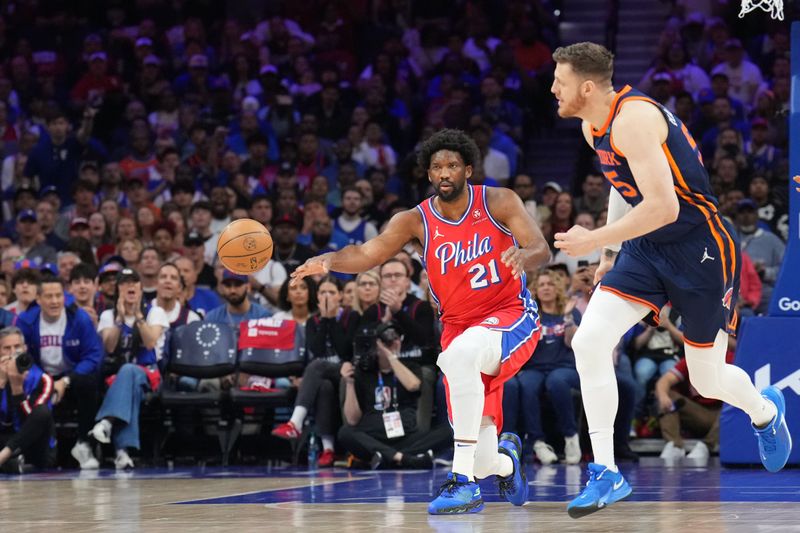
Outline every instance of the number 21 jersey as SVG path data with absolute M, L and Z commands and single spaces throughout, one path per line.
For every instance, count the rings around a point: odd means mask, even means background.
M 433 196 L 416 206 L 422 217 L 425 236 L 423 244 L 423 260 L 429 279 L 430 290 L 438 306 L 443 324 L 464 328 L 479 325 L 501 328 L 510 326 L 528 312 L 538 317 L 538 310 L 527 288 L 525 274 L 514 280 L 512 270 L 501 262 L 503 251 L 517 244 L 510 231 L 494 219 L 489 211 L 485 186 L 467 185 L 468 207 L 459 221 L 448 220 L 435 209 Z

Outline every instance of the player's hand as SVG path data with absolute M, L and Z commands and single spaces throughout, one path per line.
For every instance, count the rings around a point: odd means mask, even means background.
M 302 265 L 297 268 L 291 275 L 290 286 L 296 286 L 297 282 L 308 276 L 312 276 L 320 274 L 327 274 L 330 270 L 330 258 L 331 254 L 321 254 L 323 255 L 313 257 L 309 259 Z
M 561 232 L 554 234 L 555 241 L 554 246 L 572 257 L 577 257 L 587 255 L 594 251 L 598 247 L 595 242 L 591 231 L 581 226 L 575 225 L 566 232 Z
M 516 246 L 512 246 L 503 252 L 501 256 L 501 260 L 503 264 L 512 270 L 513 274 L 513 279 L 518 279 L 524 272 L 524 254 L 522 250 Z
M 614 260 L 607 258 L 603 255 L 598 266 L 597 267 L 594 276 L 594 285 L 596 285 L 601 281 L 605 274 L 613 268 L 614 264 Z

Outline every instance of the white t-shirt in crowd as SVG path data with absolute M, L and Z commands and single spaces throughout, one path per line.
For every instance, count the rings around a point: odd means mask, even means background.
M 271 288 L 278 288 L 284 283 L 288 276 L 285 267 L 279 262 L 271 259 L 264 268 L 254 274 L 253 277 L 257 282 Z M 254 290 L 250 295 L 255 297 L 255 300 L 266 308 L 274 312 L 279 310 L 276 306 L 272 305 L 262 294 L 255 295 Z
M 150 310 L 145 320 L 148 325 L 153 325 L 162 326 L 164 329 L 156 344 L 156 353 L 157 359 L 160 359 L 159 346 L 163 349 L 164 340 L 166 331 L 170 326 L 170 322 L 165 311 L 157 305 L 153 305 Z M 101 313 L 98 322 L 97 331 L 99 333 L 108 328 L 114 327 L 114 309 L 107 309 Z M 125 316 L 124 321 L 127 326 L 133 327 L 135 323 L 135 315 Z
M 60 317 L 54 322 L 49 322 L 40 315 L 40 356 L 42 369 L 52 376 L 58 376 L 68 371 L 71 367 L 71 363 L 64 357 L 62 344 L 67 322 L 66 310 L 62 310 Z
M 167 324 L 165 331 L 170 328 L 170 325 L 173 321 L 177 320 L 182 310 L 181 302 L 176 302 L 172 310 L 166 313 L 162 307 L 154 305 L 153 308 L 158 308 L 165 312 L 167 319 Z M 159 338 L 155 346 L 157 360 L 161 360 L 163 356 L 166 334 L 162 334 Z M 187 318 L 187 324 L 201 320 L 200 316 L 194 311 L 190 309 Z

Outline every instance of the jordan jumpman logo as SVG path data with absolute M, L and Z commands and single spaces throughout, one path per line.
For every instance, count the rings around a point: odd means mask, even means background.
M 707 246 L 704 250 L 704 254 L 702 259 L 701 260 L 701 264 L 705 262 L 707 260 L 714 260 L 716 259 L 708 254 Z
M 437 226 L 435 229 L 435 232 L 433 237 L 434 241 L 437 237 L 444 237 L 444 235 L 440 234 Z

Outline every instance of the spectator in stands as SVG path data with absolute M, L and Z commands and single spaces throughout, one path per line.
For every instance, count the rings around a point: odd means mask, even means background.
M 756 311 L 760 313 L 765 312 L 769 304 L 782 261 L 785 249 L 785 245 L 780 238 L 770 232 L 758 227 L 758 214 L 756 202 L 746 197 L 738 203 L 735 222 L 739 235 L 742 251 L 746 251 L 752 260 L 757 272 L 763 283 L 761 302 Z
M 780 236 L 780 230 L 779 225 L 786 217 L 786 210 L 782 204 L 773 197 L 770 190 L 770 186 L 769 182 L 765 176 L 756 173 L 751 179 L 748 188 L 749 198 L 753 200 L 758 206 L 759 226 Z
M 71 127 L 67 116 L 61 111 L 54 112 L 47 119 L 46 134 L 41 135 L 40 139 L 29 155 L 24 171 L 24 176 L 29 179 L 38 178 L 40 187 L 54 186 L 63 205 L 69 204 L 71 199 L 71 188 L 78 178 L 79 163 L 86 144 L 88 143 L 97 109 L 90 106 L 83 112 L 83 120 L 79 129 L 75 135 L 70 135 Z M 57 153 L 59 157 L 52 156 Z
M 98 273 L 97 269 L 94 265 L 85 263 L 79 263 L 71 269 L 69 276 L 69 293 L 73 295 L 75 299 L 75 304 L 89 315 L 94 326 L 97 326 L 99 314 L 96 305 L 96 298 L 98 290 L 98 285 L 97 281 Z
M 755 93 L 763 82 L 763 77 L 761 71 L 756 65 L 745 59 L 745 52 L 740 40 L 734 38 L 725 42 L 725 61 L 713 68 L 712 74 L 721 72 L 727 75 L 731 83 L 729 95 L 743 102 L 748 109 L 755 103 Z
M 204 260 L 205 245 L 205 241 L 199 233 L 192 231 L 187 234 L 183 242 L 184 248 L 184 256 L 192 261 L 195 271 L 198 272 L 197 279 L 197 286 L 202 288 L 214 290 L 217 284 L 217 280 L 214 274 L 214 269 Z M 173 261 L 178 261 L 176 257 Z
M 178 268 L 174 263 L 164 262 L 159 268 L 157 278 L 157 289 L 155 299 L 150 303 L 150 307 L 160 307 L 166 315 L 169 325 L 168 329 L 172 330 L 201 319 L 199 315 L 188 307 L 183 300 L 185 288 L 185 284 Z M 155 348 L 157 361 L 161 361 L 164 354 L 164 347 L 166 335 L 159 338 Z
M 25 312 L 36 300 L 36 292 L 39 285 L 39 271 L 32 268 L 18 268 L 11 279 L 11 289 L 14 293 L 14 301 L 7 305 L 5 309 L 17 316 Z
M 582 195 L 574 199 L 574 208 L 576 211 L 586 211 L 591 213 L 595 219 L 603 209 L 605 209 L 608 202 L 609 191 L 606 185 L 606 181 L 603 175 L 595 172 L 587 174 L 581 186 L 582 190 Z
M 397 164 L 397 156 L 391 145 L 384 143 L 384 133 L 381 124 L 376 121 L 371 120 L 364 126 L 364 138 L 362 142 L 354 147 L 352 159 L 366 167 L 375 167 L 380 168 L 386 171 L 390 174 L 394 174 Z
M 348 187 L 342 190 L 342 213 L 334 220 L 334 230 L 341 235 L 341 242 L 334 243 L 340 248 L 350 244 L 362 244 L 368 240 L 377 236 L 378 232 L 374 225 L 363 218 L 361 214 L 364 204 L 364 198 L 362 192 L 358 189 L 354 187 Z
M 536 457 L 543 465 L 550 465 L 558 460 L 553 448 L 546 443 L 542 422 L 542 403 L 540 399 L 542 392 L 546 390 L 558 422 L 559 431 L 565 440 L 565 455 L 567 464 L 577 464 L 582 458 L 572 395 L 572 390 L 581 387 L 570 342 L 580 322 L 581 314 L 571 307 L 566 307 L 568 302 L 563 286 L 555 281 L 552 271 L 544 270 L 533 279 L 531 285 L 534 289 L 540 312 L 542 335 L 533 355 L 516 376 L 506 383 L 503 400 L 504 430 L 515 431 L 519 418 L 521 418 L 521 432 L 525 432 L 533 443 L 533 450 Z
M 359 311 L 363 316 L 371 306 L 377 305 L 379 303 L 381 288 L 381 280 L 378 272 L 372 270 L 358 274 L 356 278 L 356 292 L 353 301 L 353 309 Z
M 20 472 L 22 457 L 40 469 L 54 466 L 56 461 L 55 424 L 53 420 L 51 398 L 53 391 L 53 378 L 31 361 L 22 331 L 18 327 L 11 326 L 0 329 L 0 440 L 2 447 L 0 454 L 0 467 L 15 474 Z
M 744 319 L 755 315 L 755 311 L 759 306 L 761 301 L 762 287 L 762 283 L 753 263 L 749 256 L 746 252 L 741 251 L 741 268 L 739 298 L 737 299 L 736 308 L 741 319 Z
M 770 178 L 774 177 L 777 170 L 777 166 L 782 156 L 781 151 L 768 142 L 769 130 L 769 124 L 766 119 L 758 117 L 752 120 L 751 125 L 751 139 L 744 143 L 743 150 L 748 166 L 753 172 Z
M 77 441 L 71 453 L 83 469 L 97 469 L 100 465 L 93 455 L 86 436 L 92 427 L 97 404 L 100 367 L 103 357 L 103 348 L 89 315 L 75 305 L 65 306 L 64 283 L 54 276 L 43 276 L 39 281 L 37 291 L 37 304 L 18 316 L 17 325 L 23 332 L 28 349 L 35 363 L 54 378 L 53 388 L 55 395 L 54 404 L 67 400 L 77 406 L 78 418 Z
M 256 195 L 258 196 L 253 196 L 251 206 L 249 212 L 250 217 L 259 222 L 269 230 L 270 230 L 273 216 L 273 208 L 271 199 L 264 195 Z
M 634 363 L 633 370 L 637 381 L 641 389 L 646 391 L 651 380 L 663 375 L 673 368 L 682 354 L 683 335 L 676 323 L 679 319 L 677 313 L 672 310 L 671 306 L 664 306 L 661 311 L 658 327 L 648 326 L 640 323 L 629 346 L 629 354 L 634 356 Z
M 339 425 L 339 386 L 342 363 L 352 360 L 353 344 L 360 317 L 356 311 L 342 306 L 341 281 L 332 276 L 327 276 L 320 281 L 317 294 L 318 312 L 306 324 L 306 352 L 309 363 L 304 372 L 290 420 L 274 429 L 271 435 L 290 440 L 299 438 L 307 413 L 313 409 L 317 432 L 321 437 L 323 451 L 318 460 L 318 467 L 333 467 L 334 457 L 334 439 Z
M 726 128 L 732 128 L 740 133 L 745 139 L 749 138 L 749 125 L 736 119 L 733 112 L 730 101 L 726 96 L 718 96 L 713 99 L 713 115 L 714 125 L 704 133 L 702 137 L 701 148 L 703 156 L 705 160 L 713 160 L 718 136 Z
M 158 286 L 158 270 L 161 265 L 161 258 L 156 248 L 148 245 L 139 255 L 139 260 L 136 265 L 136 273 L 139 274 L 139 278 L 142 288 L 142 296 L 145 304 L 149 304 L 156 296 L 156 290 Z
M 701 396 L 690 383 L 689 370 L 686 361 L 683 357 L 671 370 L 660 377 L 655 386 L 655 395 L 660 415 L 659 422 L 662 435 L 666 443 L 660 455 L 661 459 L 671 462 L 679 461 L 684 457 L 695 460 L 699 463 L 694 466 L 705 466 L 712 452 L 717 452 L 719 445 L 719 424 L 722 402 L 718 400 L 710 400 Z M 687 430 L 701 439 L 687 456 L 684 447 L 683 430 Z M 730 350 L 726 359 L 729 364 L 733 361 L 733 351 Z
M 709 166 L 713 169 L 717 168 L 721 160 L 727 158 L 735 160 L 738 172 L 742 173 L 748 168 L 748 161 L 744 149 L 744 144 L 741 133 L 736 129 L 732 127 L 727 127 L 720 130 L 716 143 L 716 148 L 713 159 Z
M 192 204 L 189 214 L 189 230 L 200 235 L 204 242 L 204 259 L 206 263 L 213 264 L 216 253 L 216 240 L 212 238 L 214 233 L 211 227 L 213 210 L 209 201 L 200 201 Z
M 118 273 L 124 266 L 115 260 L 108 260 L 98 271 L 98 279 L 97 311 L 100 313 L 109 308 L 113 308 L 114 298 L 116 291 L 116 280 Z M 120 260 L 123 258 L 117 258 Z
M 400 341 L 399 336 L 388 346 L 378 339 L 376 355 L 359 354 L 368 364 L 359 364 L 358 368 L 349 362 L 342 363 L 341 374 L 345 384 L 345 396 L 343 410 L 344 425 L 338 431 L 338 438 L 343 447 L 362 461 L 368 461 L 373 469 L 396 467 L 417 469 L 432 467 L 432 454 L 428 450 L 436 451 L 446 446 L 451 434 L 447 425 L 441 425 L 426 433 L 417 431 L 417 405 L 421 383 L 421 369 L 416 363 L 399 359 Z M 403 429 L 401 435 L 388 435 L 384 422 L 383 414 L 390 411 L 398 411 Z M 381 391 L 379 399 L 376 391 Z
M 272 316 L 272 312 L 257 303 L 249 301 L 250 287 L 247 276 L 235 274 L 227 269 L 223 272 L 222 281 L 219 287 L 220 294 L 225 303 L 209 311 L 205 317 L 204 321 L 227 324 L 237 332 L 241 323 L 250 320 L 265 318 Z
M 209 289 L 204 288 L 197 285 L 198 273 L 194 262 L 187 257 L 180 257 L 175 262 L 185 283 L 185 292 L 184 297 L 189 307 L 203 317 L 211 310 L 219 306 L 221 302 L 217 294 Z
M 39 263 L 54 263 L 57 261 L 56 250 L 45 242 L 45 238 L 39 225 L 35 211 L 29 209 L 25 209 L 16 216 L 16 227 L 18 235 L 18 243 L 24 256 L 27 258 Z
M 565 232 L 574 225 L 575 215 L 575 209 L 573 203 L 573 199 L 571 194 L 567 192 L 559 192 L 556 198 L 549 221 L 546 224 L 547 233 L 545 234 L 551 246 L 554 241 L 554 234 L 560 232 Z
M 690 62 L 690 57 L 682 41 L 676 40 L 669 46 L 658 60 L 656 65 L 647 71 L 637 87 L 646 93 L 650 91 L 654 75 L 659 72 L 667 72 L 673 81 L 673 90 L 683 90 L 688 92 L 696 98 L 702 90 L 709 89 L 711 84 L 708 74 L 700 67 Z
M 55 227 L 57 219 L 57 214 L 55 209 L 51 202 L 45 199 L 41 199 L 37 202 L 35 211 L 36 215 L 36 219 L 39 225 L 41 231 L 44 236 L 44 243 L 57 250 L 64 249 L 65 241 L 55 233 Z
M 479 123 L 472 128 L 471 135 L 481 153 L 482 165 L 482 173 L 478 172 L 478 176 L 473 175 L 473 178 L 483 176 L 484 184 L 494 186 L 501 185 L 505 185 L 510 177 L 510 163 L 508 157 L 503 153 L 490 146 L 490 142 L 492 133 L 491 128 L 485 124 Z M 472 182 L 477 181 L 472 178 Z
M 290 275 L 298 266 L 302 264 L 313 255 L 307 246 L 297 243 L 297 238 L 302 225 L 302 221 L 298 213 L 287 213 L 278 217 L 273 223 L 273 231 L 274 243 L 273 260 L 280 262 L 286 270 L 287 275 Z
M 151 306 L 145 317 L 146 304 L 143 298 L 140 278 L 136 271 L 128 268 L 119 271 L 115 307 L 101 313 L 97 330 L 101 337 L 105 356 L 103 363 L 103 376 L 108 386 L 103 402 L 95 417 L 96 423 L 89 434 L 99 442 L 106 444 L 112 441 L 116 450 L 115 465 L 116 470 L 132 469 L 134 464 L 128 453 L 129 449 L 139 449 L 139 413 L 145 391 L 157 391 L 161 380 L 156 357 L 156 345 L 170 325 L 164 310 L 157 306 Z

